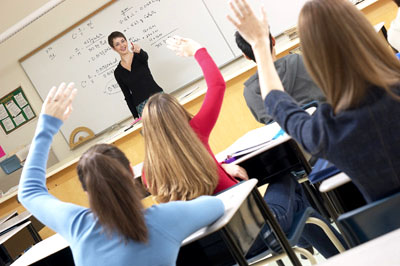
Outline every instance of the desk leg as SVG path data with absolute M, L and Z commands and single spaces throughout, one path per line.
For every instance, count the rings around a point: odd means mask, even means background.
M 0 260 L 0 266 L 4 266 L 9 265 L 15 261 L 13 259 L 7 250 L 4 246 L 5 245 L 0 245 L 0 253 L 1 251 Z
M 246 259 L 243 254 L 242 254 L 240 249 L 239 249 L 235 243 L 235 242 L 227 231 L 225 227 L 220 230 L 221 236 L 221 237 L 225 243 L 228 247 L 228 248 L 235 260 L 238 264 L 240 266 L 247 266 L 250 264 L 248 264 Z
M 331 201 L 327 199 L 326 195 L 321 193 L 313 186 L 307 181 L 302 183 L 303 187 L 306 191 L 308 195 L 311 199 L 310 200 L 316 205 L 314 206 L 328 221 L 330 218 L 335 219 L 338 215 L 334 206 Z M 298 159 L 299 159 L 302 166 L 308 176 L 312 170 L 312 169 L 306 158 L 305 159 L 304 154 L 297 144 L 294 140 L 290 140 L 289 143 L 292 148 L 295 152 Z
M 39 242 L 43 240 L 41 238 L 40 236 L 36 230 L 33 226 L 32 224 L 33 223 L 29 224 L 27 228 L 30 233 L 32 237 L 36 244 L 37 243 Z
M 294 266 L 300 266 L 302 265 L 297 257 L 294 252 L 280 226 L 277 222 L 274 216 L 266 204 L 264 200 L 260 194 L 257 189 L 253 189 L 251 193 L 253 194 L 257 204 L 260 209 L 263 216 L 265 220 L 275 234 L 281 246 L 286 253 L 289 258 Z

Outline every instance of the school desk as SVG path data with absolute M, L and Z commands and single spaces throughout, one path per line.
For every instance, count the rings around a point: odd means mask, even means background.
M 325 266 L 374 266 L 378 265 L 391 266 L 395 266 L 399 265 L 400 259 L 399 245 L 400 241 L 400 229 L 396 230 L 375 239 L 369 241 L 363 244 L 338 255 L 337 255 L 318 265 Z
M 22 252 L 41 240 L 34 231 L 32 224 L 29 220 L 25 220 L 21 222 L 19 220 L 12 226 L 1 232 L 0 239 L 0 254 L 1 252 L 0 261 L 0 265 L 7 265 L 7 263 L 13 262 Z

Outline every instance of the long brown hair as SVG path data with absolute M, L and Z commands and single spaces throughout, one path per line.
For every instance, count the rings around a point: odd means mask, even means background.
M 190 126 L 189 122 L 192 117 L 178 102 L 174 97 L 167 94 L 157 94 L 150 97 L 145 107 L 143 113 L 143 127 L 145 142 L 145 148 L 144 171 L 146 180 L 150 193 L 156 196 L 158 202 L 165 202 L 175 200 L 190 200 L 201 195 L 211 195 L 215 189 L 218 183 L 218 176 L 216 163 L 196 134 Z
M 328 101 L 333 107 L 335 112 L 356 107 L 364 97 L 371 84 L 383 88 L 395 98 L 400 99 L 393 91 L 391 87 L 400 81 L 400 63 L 393 53 L 384 39 L 379 36 L 364 15 L 348 0 L 310 0 L 304 5 L 299 18 L 299 30 L 302 49 L 306 67 L 313 78 L 326 95 Z
M 108 234 L 117 231 L 125 242 L 131 239 L 140 242 L 146 242 L 148 238 L 148 231 L 144 219 L 140 193 L 134 182 L 129 161 L 121 150 L 112 145 L 104 144 L 99 144 L 92 147 L 83 154 L 78 163 L 77 170 L 83 189 L 88 192 L 89 200 L 91 209 Z

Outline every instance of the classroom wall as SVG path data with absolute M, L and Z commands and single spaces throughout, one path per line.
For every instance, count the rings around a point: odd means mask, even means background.
M 21 86 L 36 114 L 40 113 L 40 110 L 42 102 L 36 91 L 21 67 L 18 60 L 44 43 L 56 35 L 110 1 L 104 0 L 93 0 L 87 1 L 71 0 L 67 0 L 33 23 L 0 45 L 0 97 L 5 95 L 19 86 Z M 2 0 L 0 3 L 0 15 L 2 23 L 0 23 L 0 32 L 2 32 L 47 2 L 49 0 L 37 0 L 33 1 L 17 0 Z M 0 144 L 7 153 L 15 152 L 22 147 L 30 143 L 37 123 L 37 118 L 31 121 L 7 135 L 0 129 Z M 54 152 L 58 158 L 63 158 L 67 157 L 70 151 L 66 141 L 61 134 L 57 134 L 54 141 L 53 148 Z

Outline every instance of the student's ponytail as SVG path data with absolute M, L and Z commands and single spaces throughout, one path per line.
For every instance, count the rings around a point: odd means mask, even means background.
M 111 145 L 101 144 L 93 147 L 83 154 L 77 166 L 78 175 L 84 190 L 88 192 L 90 205 L 91 209 L 105 229 L 106 233 L 110 234 L 115 232 L 119 233 L 126 243 L 130 239 L 140 242 L 146 242 L 148 238 L 148 231 L 144 219 L 140 192 L 135 186 L 129 162 L 123 153 L 117 148 Z

